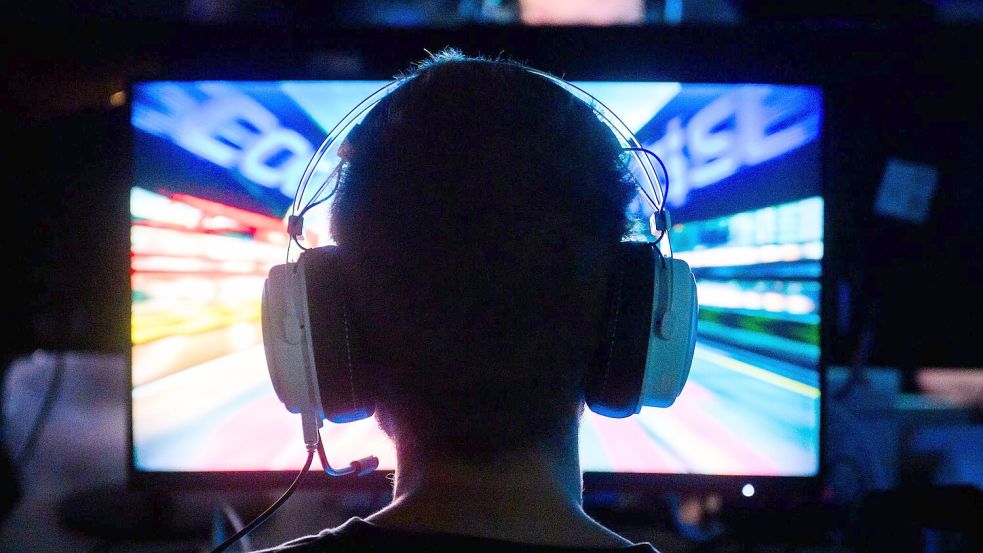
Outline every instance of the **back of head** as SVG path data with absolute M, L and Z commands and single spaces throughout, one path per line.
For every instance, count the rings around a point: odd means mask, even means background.
M 490 460 L 500 453 L 531 448 L 575 431 L 583 405 L 583 384 L 588 364 L 600 342 L 608 266 L 626 229 L 625 207 L 635 191 L 624 167 L 621 145 L 591 107 L 552 81 L 514 62 L 466 57 L 446 51 L 417 66 L 397 88 L 372 109 L 350 138 L 352 152 L 342 174 L 332 213 L 332 233 L 346 259 L 355 320 L 373 373 L 379 423 L 394 439 L 399 452 Z

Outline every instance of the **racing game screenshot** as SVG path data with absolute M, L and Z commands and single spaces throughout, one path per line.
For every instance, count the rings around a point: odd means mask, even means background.
M 815 476 L 819 469 L 820 411 L 820 280 L 823 254 L 824 210 L 821 192 L 823 98 L 820 88 L 792 85 L 582 81 L 575 84 L 604 102 L 665 165 L 670 180 L 666 202 L 672 225 L 669 237 L 672 254 L 690 263 L 698 284 L 699 309 L 698 338 L 689 380 L 677 402 L 667 409 L 647 408 L 627 419 L 609 419 L 586 410 L 580 434 L 582 470 L 600 472 L 781 476 Z M 295 471 L 307 459 L 298 416 L 288 412 L 275 395 L 268 373 L 261 331 L 261 295 L 268 269 L 288 259 L 286 224 L 298 185 L 312 155 L 337 122 L 385 81 L 146 81 L 132 84 L 133 174 L 131 194 L 131 421 L 133 468 L 142 472 Z M 383 471 L 395 468 L 394 446 L 371 418 L 347 424 L 326 423 L 321 432 L 332 465 L 375 454 Z M 639 196 L 628 207 L 630 222 L 624 240 L 654 241 L 650 206 Z M 304 237 L 307 247 L 329 244 L 326 204 L 310 215 Z

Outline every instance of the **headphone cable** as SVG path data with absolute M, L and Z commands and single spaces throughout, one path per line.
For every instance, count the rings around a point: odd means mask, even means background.
M 315 447 L 308 447 L 308 454 L 307 459 L 303 468 L 298 474 L 292 483 L 279 499 L 247 525 L 231 536 L 218 546 L 212 549 L 210 553 L 219 553 L 224 551 L 235 542 L 249 534 L 276 512 L 294 492 L 308 471 L 313 461 L 315 451 Z

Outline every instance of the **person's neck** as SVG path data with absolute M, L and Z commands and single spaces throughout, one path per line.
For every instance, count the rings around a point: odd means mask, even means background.
M 573 445 L 551 451 L 539 450 L 510 454 L 490 463 L 475 463 L 443 458 L 422 458 L 406 454 L 398 456 L 393 499 L 389 505 L 365 519 L 381 527 L 419 532 L 435 532 L 486 537 L 518 542 L 586 547 L 612 547 L 628 545 L 629 541 L 594 521 L 582 508 L 582 477 L 575 439 Z

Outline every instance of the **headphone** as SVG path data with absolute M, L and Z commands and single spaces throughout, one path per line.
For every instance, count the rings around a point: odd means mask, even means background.
M 688 377 L 695 347 L 698 307 L 695 277 L 685 261 L 664 254 L 659 245 L 671 225 L 664 203 L 669 181 L 666 173 L 664 190 L 659 185 L 653 157 L 665 175 L 665 168 L 658 156 L 641 146 L 626 125 L 596 98 L 572 83 L 533 68 L 525 70 L 554 82 L 592 107 L 596 115 L 609 126 L 629 154 L 636 174 L 648 182 L 652 195 L 641 186 L 636 185 L 654 211 L 650 220 L 653 231 L 660 233 L 656 242 L 621 242 L 609 287 L 604 341 L 591 361 L 585 385 L 585 402 L 594 413 L 618 419 L 639 413 L 643 406 L 667 407 L 675 403 Z M 263 338 L 270 378 L 278 398 L 291 413 L 300 413 L 307 447 L 320 446 L 318 430 L 325 420 L 341 424 L 371 417 L 376 409 L 368 389 L 368 368 L 359 365 L 361 341 L 352 325 L 342 260 L 337 246 L 306 247 L 297 260 L 272 267 L 264 284 L 261 311 Z M 329 133 L 308 164 L 297 190 L 286 230 L 296 244 L 303 231 L 303 216 L 309 209 L 329 199 L 333 190 L 324 195 L 332 176 L 337 177 L 350 146 L 347 139 L 367 111 L 402 83 L 398 80 L 385 85 L 356 105 Z M 333 149 L 341 159 L 304 207 L 300 206 L 308 184 L 325 155 Z M 371 456 L 341 471 L 330 470 L 321 456 L 328 474 L 369 473 L 379 462 Z

